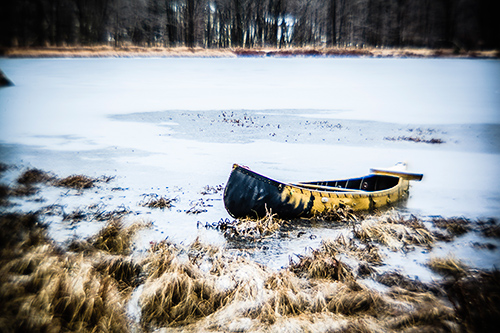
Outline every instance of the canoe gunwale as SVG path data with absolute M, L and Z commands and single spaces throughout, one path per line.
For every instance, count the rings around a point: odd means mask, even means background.
M 337 197 L 349 197 L 353 195 L 359 195 L 359 197 L 375 196 L 386 195 L 399 187 L 403 178 L 393 175 L 385 175 L 390 177 L 399 178 L 399 180 L 397 184 L 389 188 L 381 190 L 371 191 L 347 189 L 341 188 L 331 187 L 331 190 L 326 189 L 321 189 L 309 188 L 310 185 L 298 183 L 287 183 L 281 182 L 260 174 L 246 167 L 235 164 L 232 172 L 238 171 L 257 180 L 267 183 L 276 187 L 280 190 L 286 187 L 289 187 L 293 189 L 299 189 L 315 193 L 324 193 L 333 194 Z M 352 180 L 356 178 L 348 178 Z M 366 177 L 372 174 L 363 176 Z

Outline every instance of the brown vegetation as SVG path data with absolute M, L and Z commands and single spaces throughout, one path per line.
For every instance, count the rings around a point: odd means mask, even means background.
M 54 175 L 39 169 L 33 168 L 24 171 L 16 180 L 16 186 L 10 189 L 10 195 L 17 197 L 31 196 L 37 193 L 38 189 L 35 185 L 42 184 L 48 184 L 56 179 Z
M 142 222 L 128 224 L 121 218 L 122 209 L 107 213 L 103 206 L 95 205 L 65 215 L 61 205 L 54 205 L 35 214 L 8 213 L 0 214 L 0 302 L 0 329 L 7 332 L 24 331 L 108 332 L 147 331 L 163 328 L 181 331 L 336 331 L 340 332 L 433 331 L 492 331 L 498 323 L 500 304 L 500 275 L 498 271 L 484 272 L 470 269 L 454 258 L 434 259 L 428 263 L 430 268 L 443 275 L 444 279 L 430 285 L 396 272 L 379 273 L 385 260 L 381 250 L 386 247 L 394 251 L 408 251 L 416 247 L 431 248 L 436 241 L 420 218 L 390 212 L 379 215 L 365 216 L 363 220 L 347 211 L 330 212 L 331 216 L 313 219 L 313 223 L 339 221 L 344 225 L 343 234 L 332 240 L 323 240 L 319 248 L 300 254 L 284 268 L 274 271 L 249 259 L 246 252 L 203 243 L 199 238 L 187 246 L 168 241 L 152 242 L 147 252 L 139 256 L 132 255 L 135 233 L 148 225 Z M 254 220 L 222 221 L 212 226 L 222 231 L 232 241 L 257 242 L 268 237 L 279 237 L 294 225 L 278 219 L 269 212 L 263 219 Z M 87 239 L 76 239 L 65 248 L 57 246 L 47 236 L 45 224 L 40 223 L 39 214 L 55 214 L 75 223 L 84 219 L 107 222 L 100 231 Z M 469 224 L 460 219 L 450 220 L 434 218 L 431 222 L 450 233 L 457 234 L 471 230 L 477 231 L 490 230 L 498 225 L 492 219 Z M 126 310 L 134 290 L 139 291 L 140 327 L 128 320 Z M 384 292 L 368 288 L 363 282 L 371 278 L 387 287 Z M 6 185 L 4 201 L 12 194 Z M 30 179 L 41 179 L 34 173 Z
M 198 318 L 207 316 L 215 311 L 220 307 L 227 296 L 225 292 L 217 290 L 213 280 L 204 276 L 197 266 L 188 261 L 184 262 L 178 261 L 183 249 L 165 241 L 152 244 L 148 256 L 143 263 L 147 276 L 144 291 L 141 297 L 141 309 L 142 313 L 141 320 L 144 327 L 164 326 L 164 324 L 175 325 L 187 324 Z M 192 248 L 204 253 L 204 249 L 199 242 L 194 242 Z
M 0 207 L 5 207 L 9 205 L 10 204 L 8 199 L 11 193 L 10 187 L 6 185 L 2 184 L 0 184 Z
M 48 47 L 10 48 L 4 50 L 3 56 L 13 58 L 82 58 L 105 57 L 205 57 L 213 58 L 246 56 L 259 57 L 319 56 L 321 57 L 344 56 L 385 57 L 419 58 L 460 57 L 485 58 L 499 58 L 499 51 L 465 51 L 455 52 L 451 49 L 400 48 L 346 48 L 334 48 L 316 47 L 276 49 L 277 48 L 237 48 L 233 49 L 227 48 L 208 49 L 199 47 L 190 48 L 186 47 L 151 47 L 129 46 L 115 47 L 102 45 L 98 46 L 58 47 L 52 46 Z M 441 142 L 427 142 L 431 143 L 443 143 Z
M 149 194 L 144 194 L 143 196 L 143 200 L 138 204 L 141 206 L 145 207 L 154 208 L 165 209 L 165 208 L 169 209 L 174 206 L 173 205 L 172 203 L 177 201 L 176 197 L 172 199 L 153 193 Z
M 211 49 L 179 47 L 172 48 L 156 47 L 151 47 L 129 46 L 116 48 L 111 46 L 104 46 L 96 46 L 88 47 L 84 46 L 74 47 L 48 47 L 10 48 L 4 51 L 4 56 L 14 58 L 84 58 L 107 57 L 198 57 L 235 57 L 235 54 L 229 49 Z
M 376 277 L 376 281 L 390 287 L 396 287 L 401 288 L 408 291 L 415 292 L 425 292 L 429 290 L 429 287 L 423 283 L 419 281 L 413 280 L 406 276 L 405 276 L 398 272 L 386 272 L 381 274 Z
M 500 271 L 496 270 L 490 272 L 471 272 L 445 284 L 445 288 L 449 299 L 454 305 L 456 314 L 464 324 L 467 331 L 480 332 L 492 332 L 497 330 L 500 322 Z
M 222 184 L 220 185 L 213 186 L 207 185 L 205 186 L 200 193 L 200 194 L 204 195 L 208 195 L 217 194 L 224 191 L 224 185 Z
M 122 205 L 111 211 L 107 211 L 105 205 L 101 204 L 93 204 L 83 208 L 78 208 L 73 211 L 69 213 L 65 213 L 62 209 L 57 209 L 60 207 L 54 206 L 49 206 L 44 208 L 43 210 L 46 214 L 59 215 L 63 217 L 63 221 L 68 221 L 72 223 L 76 223 L 82 221 L 109 221 L 113 219 L 119 219 L 131 213 L 132 213 L 130 209 Z
M 453 217 L 449 218 L 435 217 L 431 220 L 435 227 L 446 231 L 445 235 L 434 232 L 433 234 L 437 237 L 447 241 L 452 240 L 455 236 L 459 236 L 471 231 L 480 232 L 484 237 L 499 238 L 500 236 L 500 227 L 497 223 L 496 219 L 491 218 L 483 220 L 472 220 L 462 217 Z
M 426 139 L 422 137 L 416 137 L 414 136 L 410 137 L 404 136 L 400 136 L 398 137 L 386 137 L 383 139 L 390 141 L 406 141 L 419 143 L 436 144 L 441 144 L 446 142 L 438 138 Z
M 73 175 L 66 177 L 67 178 L 60 179 L 54 182 L 54 186 L 63 187 L 79 190 L 92 188 L 94 185 L 98 180 L 84 175 Z
M 290 264 L 288 268 L 273 272 L 240 256 L 229 253 L 222 248 L 205 244 L 198 239 L 188 246 L 180 246 L 167 241 L 153 243 L 142 263 L 123 255 L 131 247 L 130 236 L 138 227 L 125 228 L 121 222 L 112 219 L 98 234 L 84 241 L 92 251 L 64 253 L 50 242 L 35 215 L 12 215 L 2 215 L 1 224 L 2 230 L 10 230 L 9 236 L 2 239 L 1 297 L 3 310 L 1 324 L 10 329 L 85 331 L 129 331 L 133 325 L 126 318 L 124 307 L 132 289 L 143 283 L 144 288 L 140 298 L 142 328 L 146 330 L 167 327 L 198 331 L 212 329 L 227 331 L 238 325 L 252 331 L 258 328 L 281 329 L 292 323 L 304 329 L 336 327 L 339 332 L 357 329 L 362 331 L 419 330 L 458 331 L 462 322 L 456 318 L 457 313 L 469 327 L 489 327 L 494 317 L 498 291 L 498 274 L 483 273 L 479 277 L 483 283 L 472 283 L 463 277 L 446 287 L 455 308 L 449 307 L 431 287 L 395 273 L 384 273 L 377 279 L 391 288 L 387 293 L 381 293 L 368 289 L 357 282 L 351 268 L 338 259 L 338 254 L 351 255 L 367 262 L 379 262 L 381 257 L 368 246 L 340 237 L 333 241 L 324 241 L 320 248 Z M 474 286 L 485 290 L 494 297 L 485 300 L 489 310 L 485 313 L 468 308 L 467 302 Z M 419 224 L 403 219 L 405 224 Z M 478 297 L 486 297 L 484 290 Z M 112 255 L 103 253 L 123 253 Z
M 327 210 L 315 216 L 314 218 L 319 221 L 332 222 L 357 222 L 360 218 L 361 214 L 355 212 L 349 207 L 341 204 L 336 208 Z
M 226 238 L 237 241 L 243 241 L 247 240 L 254 241 L 259 241 L 265 238 L 271 237 L 275 235 L 285 221 L 278 218 L 268 210 L 265 216 L 259 219 L 247 218 L 230 221 L 228 220 L 222 221 L 215 227 L 220 230 L 221 230 Z
M 432 221 L 436 227 L 447 230 L 450 234 L 458 236 L 464 234 L 471 230 L 472 225 L 470 220 L 463 218 L 449 218 L 435 217 Z
M 121 305 L 124 300 L 113 281 L 107 276 L 98 274 L 88 260 L 79 255 L 64 253 L 50 242 L 36 215 L 7 214 L 0 217 L 0 227 L 3 231 L 2 235 L 9 235 L 1 240 L 0 273 L 0 326 L 4 332 L 23 331 L 75 331 L 88 332 L 95 331 L 122 332 L 128 330 L 128 320 Z
M 500 225 L 498 224 L 496 219 L 487 219 L 489 220 L 481 221 L 481 220 L 477 222 L 478 227 L 481 233 L 486 237 L 496 238 L 500 238 Z
M 410 246 L 415 245 L 428 247 L 432 247 L 435 241 L 433 236 L 421 221 L 414 216 L 411 216 L 407 219 L 397 214 L 389 214 L 366 220 L 354 227 L 354 236 L 358 239 L 365 243 L 373 241 L 387 246 L 394 251 L 402 249 L 411 249 Z
M 186 214 L 195 215 L 209 211 L 205 208 L 210 207 L 212 207 L 212 205 L 208 203 L 202 198 L 200 200 L 190 202 L 191 206 L 187 211 L 186 209 Z
M 457 277 L 466 274 L 467 267 L 460 261 L 454 258 L 448 257 L 450 258 L 433 258 L 428 262 L 428 266 L 434 271 L 441 274 L 445 275 L 449 275 Z
M 301 256 L 298 263 L 290 262 L 290 270 L 296 274 L 297 274 L 311 278 L 324 278 L 339 281 L 345 281 L 352 278 L 352 274 L 350 268 L 334 257 L 329 254 L 328 251 L 314 250 L 310 256 Z
M 33 168 L 34 169 L 29 169 L 23 172 L 17 179 L 17 183 L 21 184 L 22 185 L 31 185 L 41 183 L 47 183 L 55 179 L 55 176 L 49 173 L 39 169 Z
M 112 254 L 125 255 L 130 254 L 131 250 L 132 250 L 133 238 L 139 229 L 147 227 L 149 225 L 142 223 L 135 223 L 127 227 L 125 227 L 123 222 L 119 219 L 111 219 L 99 233 L 88 240 L 95 248 Z

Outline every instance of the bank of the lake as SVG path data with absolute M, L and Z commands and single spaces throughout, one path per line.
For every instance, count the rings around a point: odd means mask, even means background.
M 127 46 L 115 47 L 103 45 L 101 46 L 69 46 L 59 47 L 55 46 L 39 47 L 13 47 L 0 50 L 0 55 L 9 58 L 62 58 L 127 57 L 236 57 L 240 56 L 263 57 L 301 57 L 308 56 L 331 57 L 346 56 L 353 57 L 424 58 L 445 58 L 498 59 L 500 54 L 500 50 L 474 50 L 452 49 L 404 48 L 358 48 L 354 47 L 342 48 L 321 47 L 287 48 L 206 48 L 196 47 L 192 48 L 184 47 L 151 47 Z

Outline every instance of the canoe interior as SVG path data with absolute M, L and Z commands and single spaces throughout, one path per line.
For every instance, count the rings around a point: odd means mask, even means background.
M 382 175 L 376 175 L 374 174 L 363 177 L 341 180 L 324 181 L 302 182 L 298 184 L 309 185 L 328 187 L 332 187 L 332 190 L 335 190 L 335 188 L 339 188 L 355 190 L 360 190 L 370 192 L 385 190 L 393 187 L 397 185 L 400 179 L 397 177 Z

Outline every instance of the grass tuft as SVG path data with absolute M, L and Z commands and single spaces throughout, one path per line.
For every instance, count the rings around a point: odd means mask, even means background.
M 273 237 L 283 224 L 284 220 L 277 218 L 276 215 L 269 211 L 268 210 L 265 217 L 258 219 L 248 218 L 231 221 L 224 221 L 219 224 L 218 228 L 223 231 L 226 238 L 236 241 L 259 241 L 265 238 Z
M 179 325 L 191 322 L 198 318 L 207 316 L 217 310 L 222 304 L 223 295 L 216 290 L 213 285 L 202 279 L 194 278 L 185 272 L 181 271 L 176 271 L 163 274 L 160 278 L 146 282 L 145 288 L 141 298 L 141 311 L 142 315 L 141 320 L 145 326 L 154 325 L 163 326 L 164 324 L 173 325 Z
M 481 220 L 477 223 L 481 232 L 483 236 L 487 237 L 496 238 L 500 238 L 500 225 L 498 224 L 496 219 L 492 218 L 482 221 Z
M 92 266 L 83 256 L 65 253 L 53 245 L 47 237 L 45 227 L 39 223 L 36 215 L 8 214 L 0 217 L 0 226 L 4 232 L 9 235 L 9 239 L 2 239 L 0 251 L 0 320 L 2 331 L 8 332 L 69 331 L 92 332 L 98 331 L 115 332 L 129 331 L 129 323 L 122 305 L 124 301 L 113 280 L 108 276 L 98 274 Z
M 500 271 L 496 270 L 489 272 L 479 272 L 463 276 L 455 280 L 448 282 L 445 286 L 449 300 L 453 303 L 457 316 L 465 323 L 466 331 L 485 332 L 495 332 L 498 328 L 500 313 Z
M 335 252 L 332 253 L 328 242 L 323 242 L 321 248 L 312 251 L 311 255 L 304 256 L 300 256 L 298 262 L 296 263 L 291 260 L 290 261 L 289 269 L 296 274 L 300 275 L 304 275 L 310 278 L 330 279 L 336 281 L 345 281 L 353 279 L 353 275 L 350 268 L 337 259 L 335 257 Z
M 381 217 L 365 221 L 354 227 L 354 236 L 362 242 L 368 243 L 373 241 L 387 246 L 394 251 L 402 249 L 411 250 L 410 246 L 415 245 L 431 248 L 435 241 L 434 237 L 419 219 L 413 216 L 407 219 L 397 214 L 389 214 Z
M 429 261 L 427 265 L 434 271 L 443 275 L 447 276 L 449 275 L 457 277 L 465 274 L 468 268 L 468 267 L 459 260 L 450 257 L 448 258 L 434 258 Z
M 28 249 L 32 246 L 36 246 L 44 243 L 48 241 L 48 238 L 46 234 L 46 226 L 40 222 L 36 214 L 6 213 L 8 214 L 0 214 L 0 228 L 2 231 L 0 234 L 0 250 L 5 251 L 4 255 L 17 253 Z
M 94 248 L 113 254 L 125 255 L 130 254 L 134 236 L 138 230 L 146 227 L 149 225 L 142 223 L 135 223 L 127 227 L 125 227 L 121 219 L 111 219 L 105 226 L 104 228 L 100 230 L 98 234 L 94 236 L 89 240 Z
M 148 251 L 148 255 L 142 264 L 143 267 L 149 279 L 153 279 L 158 278 L 166 272 L 170 270 L 178 256 L 182 252 L 180 248 L 174 244 L 166 240 L 163 241 L 152 243 Z
M 110 256 L 100 261 L 94 266 L 96 270 L 106 276 L 109 276 L 117 281 L 120 290 L 130 290 L 138 286 L 142 281 L 142 266 L 130 258 L 122 256 Z
M 396 286 L 404 289 L 409 291 L 420 292 L 426 292 L 429 288 L 425 284 L 417 280 L 413 280 L 406 276 L 398 272 L 386 272 L 376 276 L 376 281 L 384 285 L 391 287 Z
M 344 221 L 355 222 L 359 220 L 359 215 L 355 213 L 352 209 L 347 206 L 340 204 L 338 208 L 333 209 L 329 209 L 313 217 L 317 220 L 327 222 L 335 222 Z
M 170 209 L 177 200 L 176 198 L 172 199 L 153 193 L 149 194 L 145 194 L 143 195 L 143 199 L 139 204 L 140 206 L 152 208 L 165 209 L 165 208 Z
M 25 185 L 25 186 L 42 183 L 47 183 L 55 179 L 55 176 L 49 173 L 39 169 L 33 168 L 34 169 L 29 169 L 23 172 L 16 180 L 18 184 Z
M 83 175 L 72 175 L 65 178 L 54 181 L 54 185 L 58 187 L 62 187 L 79 190 L 88 189 L 94 187 L 95 183 L 98 182 L 98 179 L 93 178 Z
M 9 186 L 2 184 L 0 184 L 0 207 L 5 207 L 10 205 L 9 198 L 11 191 Z
M 471 221 L 465 218 L 449 218 L 437 217 L 432 220 L 433 224 L 438 228 L 447 230 L 451 235 L 459 236 L 468 232 L 471 230 Z
M 362 313 L 368 313 L 374 315 L 378 312 L 381 312 L 385 305 L 385 304 L 382 298 L 378 293 L 362 288 L 354 283 L 343 286 L 334 296 L 333 294 L 327 304 L 327 307 L 329 311 L 350 316 Z

